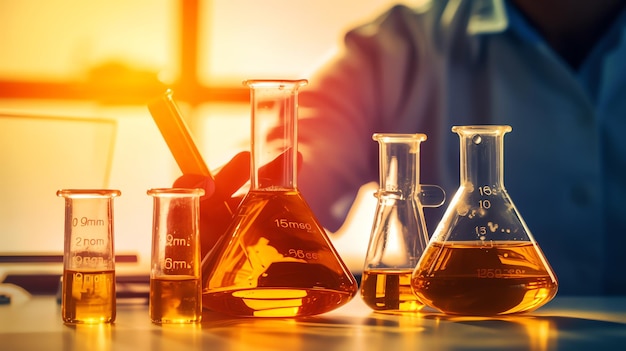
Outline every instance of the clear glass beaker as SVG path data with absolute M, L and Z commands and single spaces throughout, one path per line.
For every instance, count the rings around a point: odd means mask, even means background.
M 361 287 L 361 295 L 365 303 L 374 310 L 392 312 L 419 311 L 424 306 L 413 292 L 411 286 L 411 275 L 429 240 L 422 207 L 438 207 L 445 201 L 445 193 L 440 187 L 431 185 L 420 185 L 419 180 L 420 171 L 419 166 L 420 144 L 428 138 L 425 134 L 409 134 L 375 133 L 372 138 L 379 143 L 379 189 L 375 194 L 377 201 L 376 212 L 364 265 Z M 433 202 L 435 192 L 438 193 L 437 201 Z M 426 198 L 423 194 L 431 195 Z
M 511 131 L 511 126 L 456 126 L 451 129 L 460 136 L 460 186 L 445 212 L 412 276 L 412 287 L 422 302 L 449 314 L 470 315 L 503 315 L 531 311 L 545 304 L 555 296 L 558 284 L 555 274 L 513 203 L 505 188 L 503 180 L 503 142 L 505 133 Z
M 199 213 L 199 198 L 204 195 L 204 189 L 164 188 L 158 189 L 148 189 L 147 194 L 153 197 L 152 253 L 151 258 L 149 313 L 152 322 L 160 324 L 173 323 L 195 323 L 201 321 L 202 308 L 201 297 Z
M 297 158 L 297 103 L 298 89 L 306 84 L 306 80 L 252 80 L 244 82 L 251 88 L 252 120 L 252 136 L 251 187 L 235 214 L 232 224 L 214 248 L 203 260 L 203 306 L 211 310 L 241 316 L 285 317 L 314 315 L 329 311 L 341 306 L 353 298 L 358 289 L 356 281 L 338 254 L 296 186 Z M 283 134 L 274 138 L 276 145 L 271 145 L 265 138 L 266 128 L 281 121 Z M 273 162 L 281 165 L 280 171 L 268 174 L 260 166 Z
M 67 323 L 110 323 L 114 322 L 116 315 L 115 265 L 113 225 L 113 198 L 121 195 L 120 190 L 94 189 L 63 189 L 56 192 L 57 196 L 65 198 L 65 214 L 64 259 L 62 282 L 62 320 Z

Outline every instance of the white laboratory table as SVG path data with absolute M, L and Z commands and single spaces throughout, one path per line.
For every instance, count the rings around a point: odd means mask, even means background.
M 349 304 L 323 315 L 299 319 L 281 318 L 277 319 L 233 318 L 209 312 L 204 312 L 202 324 L 196 325 L 155 325 L 150 322 L 146 304 L 118 304 L 116 322 L 111 325 L 66 325 L 61 321 L 60 307 L 52 296 L 34 296 L 27 299 L 0 306 L 0 350 L 87 350 L 91 351 L 114 350 L 291 350 L 383 350 L 387 351 L 434 350 L 626 350 L 626 297 L 558 297 L 534 313 L 514 317 L 486 318 L 452 317 L 431 311 L 403 314 L 391 314 L 373 313 L 357 295 Z

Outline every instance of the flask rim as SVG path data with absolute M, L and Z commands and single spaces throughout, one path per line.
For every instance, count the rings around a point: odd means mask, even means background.
M 389 140 L 406 141 L 423 141 L 427 140 L 427 135 L 422 133 L 407 134 L 397 133 L 374 133 L 371 138 L 376 141 L 382 140 L 385 141 Z
M 147 195 L 158 197 L 171 197 L 192 196 L 202 196 L 205 194 L 205 190 L 201 188 L 151 188 L 147 190 Z
M 297 79 L 293 80 L 285 79 L 250 79 L 248 80 L 244 80 L 243 84 L 253 88 L 266 87 L 264 88 L 279 87 L 299 87 L 304 86 L 308 84 L 308 79 Z
M 461 126 L 457 125 L 451 128 L 452 132 L 458 133 L 462 132 L 485 133 L 507 133 L 512 131 L 512 127 L 509 125 L 465 125 Z
M 121 195 L 121 191 L 116 189 L 61 189 L 56 192 L 56 195 L 60 197 L 71 198 L 105 198 L 116 197 Z

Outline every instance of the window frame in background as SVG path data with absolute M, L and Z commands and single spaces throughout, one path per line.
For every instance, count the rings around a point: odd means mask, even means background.
M 168 88 L 175 89 L 177 100 L 184 101 L 192 106 L 210 102 L 247 103 L 249 99 L 249 90 L 245 87 L 234 86 L 208 85 L 202 83 L 198 75 L 199 27 L 200 10 L 203 0 L 182 0 L 176 2 L 179 8 L 178 49 L 179 74 L 177 78 L 171 85 L 158 81 L 135 81 L 130 84 L 123 79 L 110 79 L 105 82 L 99 81 L 50 81 L 7 79 L 0 78 L 0 99 L 35 99 L 89 101 L 96 101 L 111 104 L 132 104 L 143 105 L 149 100 L 162 93 Z

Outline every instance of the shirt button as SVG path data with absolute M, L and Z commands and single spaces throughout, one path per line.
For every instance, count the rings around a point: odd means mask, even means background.
M 581 206 L 586 206 L 590 204 L 592 200 L 592 194 L 590 190 L 587 186 L 580 184 L 574 185 L 571 189 L 571 198 L 574 204 Z

